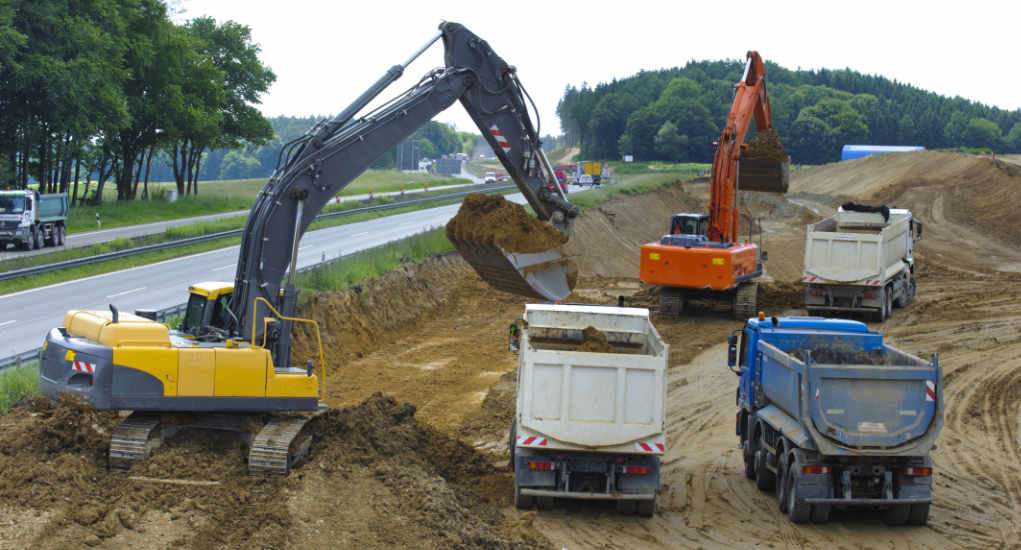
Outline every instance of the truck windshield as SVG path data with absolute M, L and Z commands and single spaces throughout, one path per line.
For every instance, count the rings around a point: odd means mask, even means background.
M 207 301 L 206 297 L 196 294 L 190 294 L 187 306 L 183 326 L 183 331 L 187 332 L 201 327 Z
M 0 195 L 0 213 L 22 213 L 25 209 L 25 197 Z

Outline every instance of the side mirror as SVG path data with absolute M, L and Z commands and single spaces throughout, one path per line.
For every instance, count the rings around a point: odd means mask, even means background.
M 306 364 L 306 368 L 307 376 L 311 377 L 314 366 L 313 361 L 309 359 Z
M 731 334 L 728 338 L 728 367 L 733 367 L 737 365 L 738 345 L 738 338 L 736 334 Z
M 519 351 L 520 345 L 520 330 L 516 322 L 510 324 L 508 330 L 508 347 L 509 351 L 516 353 Z
M 768 261 L 768 252 L 764 250 L 761 253 L 762 261 L 764 262 Z

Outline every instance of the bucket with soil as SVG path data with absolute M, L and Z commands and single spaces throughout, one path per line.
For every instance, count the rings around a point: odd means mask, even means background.
M 446 235 L 462 256 L 489 285 L 506 292 L 553 301 L 563 300 L 571 293 L 577 278 L 577 267 L 564 256 L 560 248 L 569 237 L 555 228 L 531 216 L 521 205 L 509 201 L 499 195 L 469 194 L 465 199 L 457 215 L 449 221 L 446 227 Z
M 743 190 L 786 193 L 789 186 L 789 157 L 784 150 L 778 134 L 774 128 L 758 132 L 754 140 L 748 143 L 739 160 L 738 177 L 738 188 Z

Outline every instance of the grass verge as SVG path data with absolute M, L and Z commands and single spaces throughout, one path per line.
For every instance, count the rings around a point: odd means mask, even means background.
M 8 368 L 0 372 L 0 414 L 6 414 L 13 404 L 26 397 L 39 393 L 38 386 L 38 376 L 39 368 L 38 361 L 31 361 L 18 366 Z
M 297 278 L 297 284 L 302 291 L 299 295 L 304 303 L 317 291 L 323 291 L 347 288 L 367 279 L 379 276 L 395 268 L 403 262 L 410 261 L 419 263 L 430 257 L 452 251 L 454 247 L 446 237 L 444 228 L 437 228 L 374 248 L 356 253 L 350 256 L 304 272 Z
M 117 202 L 114 185 L 107 185 L 103 204 L 96 206 L 83 206 L 72 208 L 67 219 L 68 231 L 72 233 L 97 229 L 96 214 L 100 216 L 103 229 L 179 218 L 234 211 L 246 210 L 251 207 L 257 194 L 266 184 L 266 179 L 258 179 L 199 182 L 199 195 L 180 198 L 172 204 L 161 199 Z M 459 179 L 429 174 L 405 173 L 394 170 L 371 170 L 363 173 L 340 192 L 340 196 L 364 194 L 371 191 L 377 193 L 405 190 L 419 189 L 425 185 L 436 186 L 469 183 L 467 179 Z M 176 187 L 172 182 L 149 183 L 150 193 L 154 196 L 159 196 Z

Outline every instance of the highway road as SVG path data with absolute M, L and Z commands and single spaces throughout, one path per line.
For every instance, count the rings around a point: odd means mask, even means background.
M 68 234 L 63 247 L 48 247 L 31 251 L 19 251 L 12 245 L 4 251 L 0 251 L 0 269 L 3 269 L 3 260 L 48 253 L 58 250 L 84 247 L 121 238 L 130 238 L 162 233 L 168 228 L 231 217 L 248 216 L 249 210 L 242 210 L 167 220 L 157 222 Z M 473 181 L 469 183 L 434 187 L 429 191 L 451 190 L 474 185 L 482 184 L 484 180 L 463 172 L 459 177 Z M 339 202 L 347 202 L 368 199 L 368 194 L 341 196 Z M 392 192 L 378 193 L 374 196 L 398 196 L 400 192 Z M 423 193 L 423 189 L 406 190 L 405 195 Z
M 233 246 L 147 265 L 0 296 L 0 357 L 6 357 L 40 347 L 47 330 L 59 326 L 67 309 L 107 309 L 111 303 L 123 312 L 132 312 L 136 309 L 164 309 L 187 301 L 187 289 L 190 284 L 203 281 L 234 281 L 239 246 Z M 432 228 L 444 226 L 456 213 L 461 204 L 444 206 L 307 232 L 300 242 L 298 262 L 300 268 L 384 244 Z M 505 196 L 510 200 L 524 204 L 526 199 L 520 194 Z

